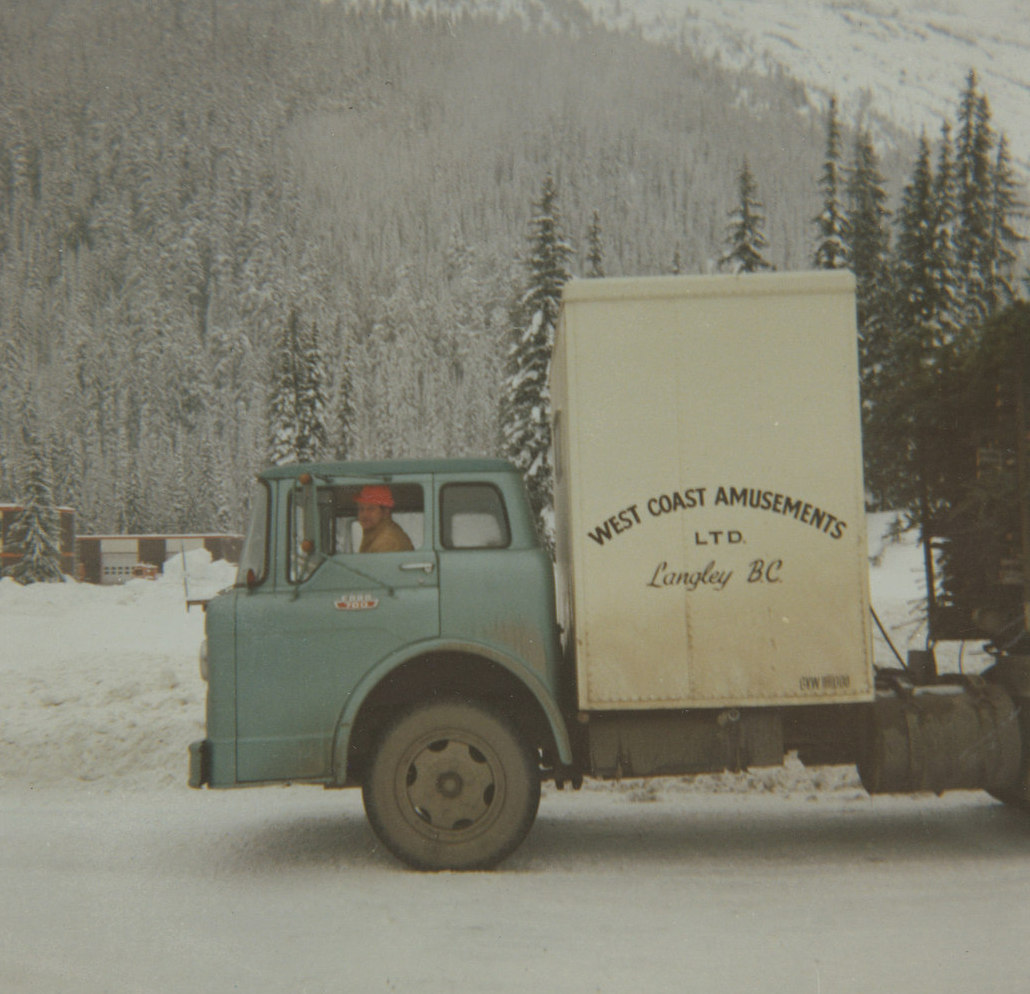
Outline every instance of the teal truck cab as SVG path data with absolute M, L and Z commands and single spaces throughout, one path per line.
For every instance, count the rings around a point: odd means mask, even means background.
M 420 865 L 493 863 L 519 842 L 536 814 L 541 768 L 560 778 L 574 763 L 563 710 L 562 666 L 551 559 L 539 541 L 517 471 L 498 460 L 431 461 L 326 464 L 269 469 L 259 477 L 236 586 L 208 603 L 203 668 L 208 681 L 207 738 L 191 746 L 191 785 L 221 787 L 282 781 L 318 783 L 330 787 L 362 785 L 372 822 L 404 857 Z M 387 488 L 392 500 L 391 517 L 410 539 L 411 550 L 362 553 L 357 501 L 368 487 Z
M 853 281 L 847 274 L 823 274 L 579 281 L 567 286 L 551 371 L 556 563 L 541 539 L 519 474 L 508 462 L 488 459 L 326 463 L 271 468 L 258 477 L 237 583 L 208 604 L 201 670 L 208 683 L 206 738 L 190 746 L 190 784 L 215 788 L 286 782 L 361 788 L 369 821 L 384 845 L 406 864 L 423 869 L 472 869 L 494 866 L 519 846 L 535 819 L 543 781 L 579 786 L 583 779 L 692 774 L 779 764 L 791 750 L 806 764 L 856 764 L 870 793 L 983 789 L 1020 806 L 1030 801 L 1026 742 L 1030 739 L 1030 658 L 1009 656 L 976 678 L 939 677 L 933 664 L 883 673 L 873 665 L 858 407 Z M 396 541 L 380 546 L 370 538 L 385 518 Z

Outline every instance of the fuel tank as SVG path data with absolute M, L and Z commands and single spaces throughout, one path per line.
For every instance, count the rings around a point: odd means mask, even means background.
M 1005 790 L 1013 785 L 1019 777 L 1022 743 L 1016 707 L 1010 695 L 1002 688 L 972 677 L 957 681 L 917 687 L 898 680 L 892 688 L 879 691 L 871 707 L 865 746 L 858 768 L 863 786 L 871 793 L 941 792 L 959 789 Z

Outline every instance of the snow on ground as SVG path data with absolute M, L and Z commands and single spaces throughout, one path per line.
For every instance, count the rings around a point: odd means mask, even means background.
M 27 783 L 39 788 L 59 784 L 98 784 L 106 789 L 179 788 L 184 784 L 187 742 L 202 737 L 205 687 L 199 676 L 198 651 L 203 634 L 203 612 L 197 607 L 187 612 L 185 598 L 208 595 L 233 582 L 233 567 L 200 550 L 187 554 L 185 577 L 182 556 L 172 558 L 159 580 L 138 579 L 113 588 L 80 583 L 20 585 L 9 579 L 0 580 L 0 623 L 3 633 L 0 670 L 4 691 L 0 706 L 0 787 Z M 881 514 L 870 519 L 870 543 L 874 604 L 902 654 L 910 647 L 923 647 L 926 633 L 918 619 L 922 567 L 918 548 L 909 535 L 904 542 L 890 542 L 882 537 L 892 518 Z M 813 774 L 789 765 L 784 769 L 737 777 L 705 778 L 700 789 L 726 790 L 731 783 L 743 789 L 756 777 L 781 790 L 790 790 L 794 780 L 810 781 Z M 893 659 L 885 641 L 876 637 L 877 661 L 890 666 Z M 639 787 L 645 796 L 664 787 Z M 828 774 L 817 773 L 821 784 Z
M 495 874 L 423 874 L 407 872 L 379 848 L 363 816 L 360 794 L 299 787 L 197 792 L 186 787 L 186 743 L 202 734 L 204 688 L 196 665 L 204 615 L 185 609 L 181 563 L 172 563 L 162 579 L 103 588 L 79 584 L 0 587 L 0 991 L 16 994 L 156 994 L 353 992 L 613 994 L 617 993 L 865 994 L 869 991 L 1019 992 L 1026 986 L 1025 896 L 1030 886 L 1030 821 L 976 792 L 942 797 L 867 797 L 851 768 L 807 770 L 791 759 L 782 768 L 721 776 L 590 785 L 581 792 L 547 790 L 537 823 L 522 847 Z M 900 647 L 922 644 L 912 612 L 922 568 L 915 545 L 881 543 L 882 518 L 871 520 L 873 598 Z M 187 556 L 190 597 L 230 582 L 231 571 L 195 552 Z M 878 639 L 877 657 L 889 664 L 889 649 Z
M 625 796 L 583 791 L 545 798 L 537 824 L 524 845 L 495 873 L 420 875 L 403 870 L 376 848 L 356 793 L 271 788 L 207 793 L 161 791 L 113 797 L 63 790 L 0 797 L 0 990 L 14 994 L 341 994 L 527 994 L 867 994 L 871 991 L 946 994 L 1020 994 L 1027 986 L 1025 895 L 1030 884 L 1026 824 L 1005 808 L 969 794 L 936 799 L 841 800 L 835 793 L 817 801 L 701 795 L 637 804 Z
M 107 789 L 180 788 L 185 780 L 185 745 L 203 735 L 205 686 L 199 677 L 198 650 L 203 634 L 203 613 L 198 607 L 187 612 L 185 599 L 208 595 L 233 582 L 234 568 L 199 549 L 183 557 L 174 557 L 158 580 L 137 579 L 115 588 L 81 583 L 20 585 L 9 579 L 0 580 L 0 678 L 5 689 L 0 704 L 0 789 L 12 785 L 98 784 Z M 922 558 L 912 532 L 897 542 L 885 536 L 894 518 L 890 514 L 870 517 L 869 540 L 873 605 L 900 653 L 925 646 L 925 627 L 921 621 Z M 856 786 L 850 773 L 810 771 L 790 762 L 785 768 L 736 776 L 701 778 L 689 789 L 743 790 L 759 780 L 765 789 L 789 792 L 843 782 L 850 790 Z M 939 651 L 943 668 L 981 670 L 987 659 L 974 649 L 962 658 L 944 646 Z M 876 662 L 885 666 L 897 665 L 885 639 L 874 635 Z M 669 787 L 628 785 L 623 788 L 650 796 Z
M 19 782 L 36 786 L 97 782 L 122 788 L 158 785 L 174 786 L 183 783 L 186 742 L 202 736 L 205 686 L 199 678 L 198 651 L 203 634 L 203 612 L 197 608 L 186 611 L 186 588 L 191 598 L 206 596 L 231 583 L 235 569 L 222 561 L 213 563 L 205 549 L 186 554 L 185 585 L 182 556 L 172 558 L 159 580 L 133 580 L 122 586 L 99 586 L 83 583 L 19 585 L 10 579 L 0 579 L 0 684 L 0 788 Z

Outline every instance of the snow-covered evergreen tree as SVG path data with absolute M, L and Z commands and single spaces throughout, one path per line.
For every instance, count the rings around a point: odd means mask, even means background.
M 1027 204 L 1020 198 L 1019 183 L 1013 170 L 1006 135 L 1000 134 L 992 175 L 992 193 L 990 239 L 987 256 L 989 266 L 986 279 L 988 304 L 992 314 L 1013 301 L 1015 294 L 1013 276 L 1013 268 L 1017 260 L 1016 246 L 1027 240 L 1016 229 L 1013 223 L 1014 218 L 1026 218 Z
M 960 98 L 956 155 L 956 175 L 957 225 L 955 235 L 956 260 L 962 283 L 961 292 L 965 324 L 970 327 L 978 327 L 991 312 L 992 306 L 989 279 L 993 213 L 993 157 L 994 137 L 988 100 L 979 90 L 976 72 L 970 69 Z
M 59 512 L 54 501 L 49 459 L 41 433 L 32 418 L 24 427 L 27 456 L 27 464 L 22 474 L 23 486 L 22 510 L 15 518 L 6 540 L 6 551 L 19 557 L 5 572 L 22 585 L 37 582 L 59 582 L 65 579 L 61 569 Z
M 118 530 L 128 534 L 139 534 L 148 531 L 149 523 L 142 477 L 137 464 L 134 462 L 123 467 L 123 477 L 122 504 Z
M 354 386 L 352 374 L 353 350 L 348 345 L 343 348 L 337 369 L 334 411 L 335 416 L 334 435 L 332 449 L 334 458 L 341 460 L 353 458 L 354 450 L 354 430 L 356 417 L 354 398 Z
M 860 132 L 856 137 L 847 186 L 847 223 L 845 227 L 847 257 L 856 278 L 860 332 L 875 320 L 882 320 L 889 301 L 890 279 L 890 243 L 888 198 L 876 151 L 868 132 Z
M 877 478 L 888 461 L 884 458 L 894 443 L 891 437 L 882 435 L 877 431 L 886 423 L 883 416 L 894 382 L 892 363 L 895 344 L 892 340 L 893 333 L 890 244 L 888 199 L 874 146 L 868 133 L 860 131 L 856 136 L 847 186 L 847 223 L 845 229 L 847 257 L 856 278 L 856 300 L 864 422 L 864 446 L 867 479 L 875 491 Z
M 558 191 L 552 176 L 548 174 L 544 180 L 540 200 L 534 204 L 534 214 L 530 222 L 530 249 L 526 286 L 513 311 L 511 338 L 501 411 L 502 451 L 521 472 L 545 542 L 553 549 L 554 537 L 553 500 L 553 471 L 551 455 L 549 372 L 562 288 L 570 278 L 569 262 L 574 252 L 563 233 L 558 204 Z
M 765 219 L 763 204 L 757 199 L 757 185 L 746 158 L 737 176 L 737 205 L 730 215 L 731 220 L 727 233 L 727 250 L 719 261 L 720 268 L 735 273 L 753 273 L 773 268 L 761 252 L 769 245 L 764 231 Z
M 910 506 L 919 490 L 920 469 L 912 460 L 921 453 L 915 441 L 921 436 L 922 419 L 919 409 L 931 362 L 939 356 L 938 298 L 934 266 L 937 206 L 930 144 L 924 135 L 920 140 L 912 177 L 904 189 L 896 219 L 898 231 L 894 267 L 896 296 L 891 306 L 889 326 L 880 310 L 871 311 L 868 306 L 863 311 L 863 410 L 867 487 L 879 504 L 897 509 Z
M 0 327 L 4 334 L 0 335 L 0 500 L 15 500 L 18 492 L 17 465 L 16 454 L 22 451 L 27 400 L 27 367 L 21 342 L 5 328 Z
M 935 251 L 937 246 L 935 186 L 929 141 L 922 135 L 912 178 L 903 190 L 900 209 L 896 216 L 898 230 L 895 275 L 897 293 L 895 311 L 899 335 L 905 338 L 920 363 L 930 360 L 934 349 L 942 344 L 937 322 L 940 294 L 934 269 Z
M 317 326 L 303 321 L 296 308 L 291 308 L 274 353 L 270 395 L 268 405 L 268 459 L 271 465 L 315 460 L 327 455 L 327 373 L 318 340 Z
M 299 390 L 297 400 L 297 427 L 296 446 L 298 461 L 308 461 L 326 457 L 328 453 L 328 401 L 327 397 L 329 377 L 316 323 L 312 321 L 305 329 L 302 340 Z
M 934 211 L 931 271 L 936 291 L 936 316 L 938 340 L 942 343 L 958 342 L 962 333 L 960 306 L 960 280 L 956 265 L 954 238 L 956 202 L 953 148 L 950 126 L 946 121 L 942 126 L 937 155 L 933 189 Z
M 932 450 L 948 437 L 940 432 L 940 390 L 959 362 L 962 341 L 954 315 L 955 281 L 950 234 L 953 209 L 949 178 L 950 168 L 949 135 L 945 129 L 938 158 L 939 175 L 934 175 L 931 146 L 925 136 L 921 138 L 911 179 L 903 190 L 900 208 L 896 216 L 897 229 L 892 336 L 884 342 L 883 367 L 875 378 L 866 419 L 868 452 L 873 454 L 869 487 L 894 509 L 906 508 L 927 527 L 929 511 L 930 465 L 940 462 Z
M 590 226 L 587 233 L 587 254 L 586 259 L 587 265 L 586 278 L 601 278 L 605 276 L 602 231 L 599 212 L 594 209 Z
M 831 95 L 826 118 L 826 151 L 819 186 L 822 197 L 822 208 L 814 220 L 817 227 L 817 242 L 813 258 L 814 268 L 831 270 L 846 268 L 848 263 L 845 236 L 846 221 L 842 199 L 841 129 L 838 114 L 836 97 Z
M 874 336 L 887 333 L 890 301 L 890 243 L 888 198 L 877 155 L 870 136 L 864 132 L 857 135 L 847 187 L 848 212 L 846 229 L 847 253 L 851 268 L 855 275 L 859 331 L 871 349 L 871 357 L 876 355 Z

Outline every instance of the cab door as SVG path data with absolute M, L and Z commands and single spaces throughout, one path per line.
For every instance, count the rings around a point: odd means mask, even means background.
M 328 481 L 318 485 L 316 499 L 293 481 L 280 481 L 274 581 L 239 598 L 237 633 L 237 779 L 242 782 L 293 779 L 327 779 L 331 773 L 333 743 L 339 717 L 359 680 L 382 659 L 407 645 L 439 635 L 438 563 L 432 540 L 433 500 L 430 475 L 390 485 L 397 498 L 392 517 L 410 537 L 413 550 L 361 554 L 355 500 L 364 482 L 382 486 L 382 481 Z M 303 537 L 319 532 L 315 552 L 305 552 Z M 318 514 L 317 530 L 304 518 Z

